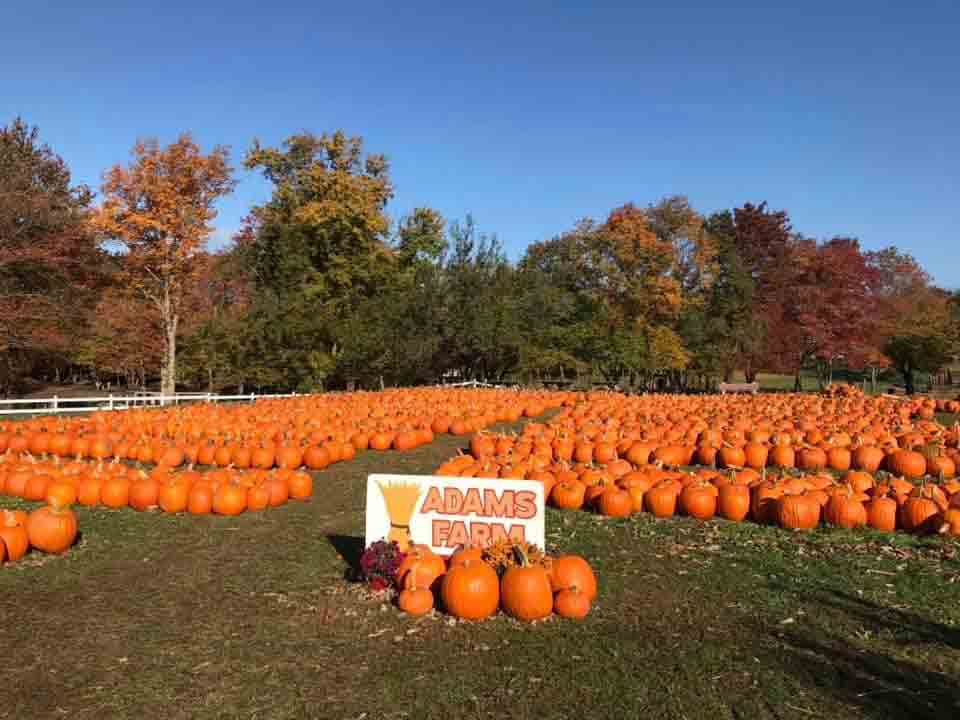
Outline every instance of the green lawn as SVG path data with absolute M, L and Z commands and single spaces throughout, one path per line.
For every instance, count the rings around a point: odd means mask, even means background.
M 795 380 L 793 375 L 760 372 L 756 377 L 762 392 L 793 392 Z M 898 385 L 902 394 L 902 379 L 896 373 L 889 373 L 877 382 L 877 393 L 889 393 Z M 815 392 L 820 388 L 815 372 L 805 370 L 801 374 L 801 379 L 803 390 L 809 392 Z M 862 388 L 862 380 L 859 373 L 840 371 L 834 375 L 834 382 L 848 382 Z M 937 386 L 933 389 L 935 396 L 952 398 L 958 396 L 958 387 Z M 927 384 L 927 376 L 917 377 L 917 392 L 926 392 Z M 730 382 L 745 382 L 744 374 L 738 371 L 733 376 Z M 953 367 L 954 377 L 960 377 L 960 367 Z
M 0 644 L 7 659 L 0 717 L 35 718 L 567 718 L 929 718 L 960 718 L 960 543 L 947 539 L 824 530 L 804 535 L 747 524 L 653 519 L 646 515 L 613 522 L 589 514 L 548 511 L 549 550 L 581 553 L 593 562 L 600 578 L 601 596 L 590 618 L 579 624 L 554 620 L 528 628 L 503 617 L 479 624 L 459 624 L 440 614 L 413 621 L 343 577 L 362 546 L 364 479 L 372 471 L 428 473 L 463 442 L 446 437 L 413 453 L 364 453 L 353 463 L 317 474 L 314 500 L 232 519 L 79 509 L 82 542 L 63 557 L 28 559 L 0 569 Z

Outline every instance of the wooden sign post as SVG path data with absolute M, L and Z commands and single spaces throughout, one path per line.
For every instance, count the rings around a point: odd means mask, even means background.
M 366 546 L 382 539 L 396 542 L 405 551 L 410 543 L 428 545 L 435 553 L 448 555 L 463 545 L 482 546 L 505 539 L 523 541 L 545 547 L 545 513 L 543 485 L 537 481 L 378 474 L 368 476 L 366 506 Z

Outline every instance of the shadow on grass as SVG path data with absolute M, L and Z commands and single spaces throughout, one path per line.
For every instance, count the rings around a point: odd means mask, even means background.
M 336 552 L 347 564 L 347 568 L 344 574 L 345 579 L 349 581 L 358 581 L 360 578 L 360 559 L 364 549 L 364 537 L 331 534 L 326 537 Z
M 809 623 L 766 629 L 776 641 L 783 668 L 802 682 L 834 696 L 841 703 L 858 707 L 866 718 L 919 719 L 960 718 L 960 676 L 957 671 L 960 654 L 960 631 L 911 612 L 886 607 L 840 591 L 817 593 L 808 599 L 823 611 Z

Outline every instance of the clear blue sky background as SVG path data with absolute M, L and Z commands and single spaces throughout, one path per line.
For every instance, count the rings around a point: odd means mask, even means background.
M 0 33 L 0 123 L 22 114 L 70 164 L 78 180 L 97 185 L 104 168 L 127 157 L 138 135 L 170 140 L 181 130 L 191 129 L 203 145 L 228 144 L 239 158 L 255 135 L 271 145 L 295 131 L 344 129 L 390 157 L 398 193 L 389 210 L 395 218 L 419 205 L 431 205 L 451 219 L 472 212 L 484 230 L 497 232 L 514 258 L 531 242 L 553 236 L 584 216 L 599 217 L 626 200 L 646 205 L 668 194 L 685 193 L 702 213 L 763 200 L 790 212 L 795 228 L 809 236 L 854 235 L 869 249 L 894 244 L 913 253 L 943 285 L 960 288 L 960 7 L 955 0 L 816 0 L 800 3 L 675 0 L 671 2 L 337 2 L 282 0 L 167 0 L 157 3 L 31 0 L 6 6 Z M 265 198 L 268 190 L 256 176 L 241 171 L 238 192 L 222 205 L 218 241 L 230 236 L 251 204 Z

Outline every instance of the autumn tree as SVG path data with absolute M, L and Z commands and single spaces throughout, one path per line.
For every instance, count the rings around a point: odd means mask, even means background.
M 535 290 L 541 299 L 540 316 L 550 319 L 551 330 L 543 328 L 535 345 L 542 359 L 533 358 L 540 365 L 559 361 L 570 367 L 586 361 L 613 383 L 626 376 L 647 386 L 660 374 L 683 370 L 690 358 L 676 329 L 685 301 L 684 286 L 690 288 L 689 299 L 709 283 L 705 264 L 699 258 L 713 257 L 700 219 L 682 198 L 670 198 L 646 211 L 630 203 L 612 211 L 603 224 L 584 219 L 569 232 L 530 247 L 520 265 L 527 291 Z M 536 313 L 531 313 L 531 323 L 537 328 Z M 553 354 L 562 349 L 565 355 Z
M 906 393 L 913 394 L 916 389 L 916 373 L 936 373 L 956 351 L 957 327 L 950 294 L 934 286 L 929 275 L 912 256 L 892 247 L 867 254 L 867 262 L 876 274 L 870 302 L 870 310 L 875 322 L 875 340 L 884 354 L 903 377 Z
M 162 365 L 164 354 L 164 334 L 158 307 L 134 289 L 114 283 L 103 291 L 91 315 L 89 326 L 75 353 L 75 362 L 89 369 L 95 377 L 120 378 L 130 387 L 143 387 L 150 376 L 155 375 Z
M 390 244 L 390 221 L 384 209 L 393 194 L 386 157 L 364 152 L 362 139 L 337 131 L 332 134 L 303 133 L 289 137 L 280 148 L 268 148 L 255 141 L 243 162 L 247 169 L 260 170 L 273 187 L 271 199 L 253 209 L 237 239 L 236 250 L 255 292 L 248 325 L 250 345 L 263 351 L 249 357 L 263 370 L 274 366 L 279 372 L 261 374 L 263 381 L 307 389 L 320 386 L 336 369 L 338 357 L 348 350 L 355 337 L 337 331 L 350 316 L 389 279 L 395 269 L 395 253 Z
M 227 147 L 218 146 L 205 155 L 190 134 L 186 133 L 164 148 L 155 140 L 138 140 L 132 151 L 133 159 L 127 167 L 118 165 L 106 172 L 102 188 L 103 200 L 94 217 L 94 223 L 105 241 L 121 243 L 122 249 L 121 274 L 125 283 L 156 308 L 163 328 L 163 361 L 161 369 L 161 391 L 165 396 L 175 393 L 177 374 L 177 337 L 183 314 L 183 302 L 196 278 L 199 257 L 214 229 L 212 224 L 217 215 L 215 207 L 218 200 L 230 193 L 234 186 Z
M 183 303 L 185 309 L 182 335 L 185 341 L 181 364 L 183 377 L 199 387 L 205 387 L 209 393 L 229 386 L 242 387 L 244 380 L 240 361 L 245 318 L 250 302 L 250 286 L 244 273 L 239 269 L 237 256 L 227 251 L 199 255 L 196 279 Z
M 670 244 L 672 251 L 669 256 L 673 262 L 668 274 L 679 284 L 685 304 L 702 305 L 719 269 L 718 263 L 719 239 L 712 233 L 703 216 L 693 208 L 685 196 L 676 195 L 667 197 L 648 207 L 645 213 L 650 228 L 659 239 Z
M 258 284 L 280 294 L 290 291 L 300 292 L 318 301 L 341 305 L 369 293 L 380 277 L 381 262 L 389 253 L 388 243 L 390 223 L 384 209 L 394 193 L 385 156 L 374 154 L 364 155 L 362 139 L 337 131 L 331 135 L 300 134 L 288 138 L 281 149 L 266 148 L 255 142 L 243 161 L 246 169 L 259 170 L 274 187 L 272 198 L 267 203 L 253 208 L 240 237 L 245 258 Z
M 0 351 L 5 365 L 0 370 L 0 382 L 6 386 L 15 379 L 19 361 L 45 354 L 68 357 L 84 327 L 88 311 L 96 300 L 96 290 L 102 279 L 102 258 L 87 224 L 92 193 L 86 186 L 72 184 L 70 171 L 62 159 L 47 145 L 40 142 L 38 129 L 17 118 L 10 125 L 0 128 Z
M 681 333 L 685 344 L 692 353 L 691 369 L 706 376 L 721 377 L 728 382 L 737 366 L 744 367 L 749 380 L 753 380 L 752 373 L 757 369 L 751 363 L 752 359 L 759 356 L 764 338 L 764 330 L 759 319 L 753 315 L 754 280 L 737 251 L 736 230 L 732 211 L 721 211 L 713 214 L 704 220 L 704 228 L 716 253 L 709 285 L 705 290 L 703 307 L 689 307 L 681 322 Z
M 792 262 L 794 270 L 790 294 L 784 301 L 781 335 L 791 338 L 797 360 L 795 384 L 799 385 L 799 371 L 808 359 L 815 364 L 821 385 L 832 381 L 833 370 L 839 362 L 850 368 L 864 368 L 870 358 L 871 315 L 870 296 L 876 281 L 876 271 L 870 267 L 856 239 L 838 237 L 822 243 L 806 239 L 795 240 Z

